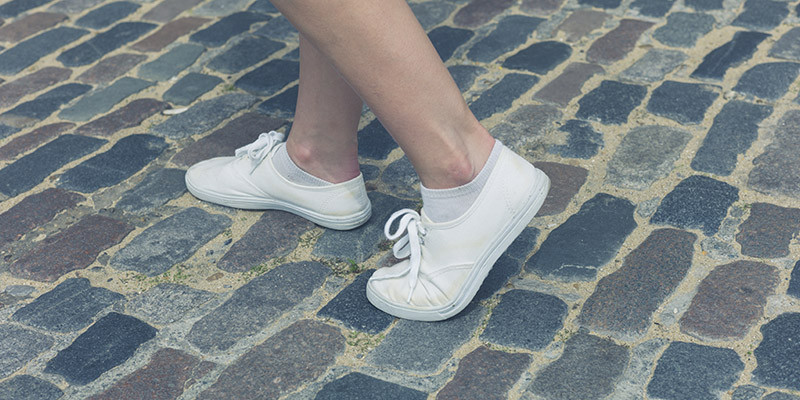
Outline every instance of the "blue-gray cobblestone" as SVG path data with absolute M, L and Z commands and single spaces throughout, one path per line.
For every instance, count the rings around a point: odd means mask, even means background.
M 582 97 L 579 101 L 580 108 L 576 114 L 577 118 L 598 121 L 604 124 L 622 124 L 627 122 L 629 114 L 639 105 L 644 98 L 647 91 L 646 87 L 637 85 L 626 84 L 619 82 L 606 80 L 602 82 L 600 86 Z
M 686 48 L 694 46 L 699 39 L 711 31 L 715 22 L 714 16 L 696 13 L 674 12 L 667 17 L 667 24 L 655 30 L 652 37 L 658 41 L 669 46 Z
M 155 28 L 155 24 L 140 22 L 123 22 L 116 25 L 110 29 L 95 36 L 83 43 L 77 46 L 65 51 L 57 57 L 57 60 L 67 67 L 76 67 L 90 64 L 98 60 L 107 54 L 140 37 Z
M 716 399 L 720 397 L 721 393 L 729 390 L 744 368 L 744 364 L 734 350 L 723 348 L 718 348 L 683 342 L 673 342 L 664 352 L 658 362 L 652 379 L 647 387 L 647 395 L 670 400 L 685 399 Z
M 657 88 L 653 90 L 647 108 L 650 113 L 672 119 L 682 124 L 698 124 L 703 121 L 706 111 L 719 96 L 718 87 L 699 84 L 686 83 L 673 81 L 665 81 Z
M 87 121 L 97 115 L 108 111 L 118 103 L 126 98 L 147 88 L 154 84 L 150 81 L 129 77 L 123 77 L 107 87 L 90 93 L 82 97 L 73 105 L 63 110 L 59 114 L 59 118 L 71 121 Z
M 368 270 L 358 275 L 355 280 L 342 290 L 317 313 L 318 317 L 335 319 L 343 323 L 347 328 L 372 334 L 376 334 L 385 330 L 396 318 L 379 310 L 370 304 L 366 296 L 366 285 L 374 270 Z
M 456 7 L 450 3 L 434 1 L 426 1 L 428 2 L 414 3 L 410 3 L 410 7 L 422 26 L 426 31 L 447 19 Z
M 33 64 L 41 58 L 59 49 L 64 46 L 77 40 L 89 32 L 85 30 L 69 27 L 57 27 L 53 29 L 45 32 L 19 43 L 0 54 L 0 73 L 8 75 L 18 73 Z
M 236 87 L 256 95 L 267 97 L 273 95 L 290 83 L 296 81 L 299 76 L 299 62 L 277 59 L 268 62 L 252 70 L 244 75 L 235 82 Z
M 800 27 L 795 27 L 787 32 L 770 48 L 769 56 L 791 60 L 800 61 Z
M 178 139 L 187 137 L 205 132 L 214 127 L 240 110 L 250 107 L 257 101 L 256 97 L 247 94 L 237 93 L 232 93 L 223 95 L 195 104 L 185 112 L 172 116 L 166 121 L 152 127 L 150 132 L 169 138 Z
M 184 76 L 162 95 L 164 100 L 177 105 L 188 105 L 204 94 L 210 91 L 224 81 L 216 76 L 191 72 Z
M 163 168 L 155 171 L 146 176 L 142 181 L 133 188 L 123 194 L 119 201 L 116 203 L 116 207 L 125 211 L 138 214 L 150 211 L 165 204 L 169 201 L 180 196 L 187 191 L 184 180 L 185 174 L 185 170 L 170 168 Z
M 624 70 L 620 75 L 622 79 L 635 82 L 650 83 L 657 82 L 663 80 L 666 75 L 671 72 L 680 65 L 687 59 L 687 55 L 680 51 L 664 49 L 652 49 L 630 67 Z
M 432 30 L 428 35 L 431 42 L 440 56 L 442 61 L 446 61 L 452 57 L 456 50 L 474 36 L 474 32 L 467 29 L 455 28 L 447 26 L 442 26 Z
M 181 44 L 174 47 L 164 54 L 155 60 L 142 65 L 138 71 L 138 76 L 144 79 L 159 81 L 165 81 L 175 76 L 195 62 L 205 50 L 205 47 L 192 44 Z
M 600 148 L 604 146 L 603 136 L 602 133 L 595 131 L 591 124 L 587 122 L 578 120 L 568 120 L 558 129 L 567 133 L 566 143 L 562 145 L 552 145 L 548 148 L 548 152 L 559 155 L 563 157 L 589 159 L 597 154 Z
M 654 182 L 667 176 L 672 170 L 681 153 L 693 135 L 680 129 L 656 125 L 636 127 L 625 135 L 612 158 L 608 163 L 606 179 L 607 182 L 618 187 L 640 190 L 648 189 Z
M 668 194 L 664 198 L 650 221 L 654 224 L 666 224 L 685 229 L 699 229 L 709 236 L 717 232 L 723 219 L 727 214 L 728 209 L 739 197 L 737 188 L 725 183 L 705 176 L 695 175 L 683 180 Z
M 164 139 L 153 135 L 139 134 L 123 137 L 112 148 L 85 161 L 64 173 L 60 179 L 58 185 L 63 188 L 84 193 L 91 193 L 102 188 L 115 185 L 121 182 L 136 173 L 161 154 L 168 146 Z
M 578 0 L 578 4 L 585 5 L 606 9 L 612 9 L 617 8 L 621 4 L 621 0 Z
M 704 57 L 703 61 L 691 75 L 694 78 L 702 78 L 718 80 L 722 80 L 727 70 L 740 64 L 750 58 L 756 50 L 757 46 L 770 35 L 758 32 L 740 31 L 734 34 L 732 40 L 713 50 Z
M 376 118 L 359 131 L 357 136 L 358 142 L 358 155 L 374 159 L 385 159 L 391 151 L 398 147 L 397 143 L 393 139 L 377 118 Z
M 731 400 L 761 400 L 763 395 L 767 390 L 751 385 L 743 385 L 736 387 L 732 394 Z
M 766 63 L 757 65 L 746 71 L 741 77 L 734 90 L 747 95 L 774 101 L 780 98 L 788 91 L 790 86 L 796 79 L 800 70 L 800 64 L 789 62 L 775 62 L 773 63 Z
M 296 42 L 298 39 L 299 33 L 289 21 L 282 15 L 270 20 L 264 25 L 253 32 L 254 35 L 271 39 L 292 42 Z
M 5 378 L 21 368 L 29 361 L 41 353 L 49 349 L 54 343 L 54 338 L 35 331 L 10 324 L 0 324 L 0 379 Z
M 684 0 L 685 5 L 692 8 L 696 10 L 704 11 L 711 10 L 718 10 L 723 8 L 723 0 Z
M 635 0 L 630 7 L 638 10 L 639 14 L 648 17 L 659 18 L 665 16 L 675 3 L 675 0 Z
M 27 11 L 46 4 L 53 0 L 12 0 L 0 6 L 0 17 L 7 18 L 14 18 Z
M 140 6 L 134 3 L 123 1 L 110 3 L 91 11 L 76 21 L 75 25 L 86 28 L 97 29 L 105 28 L 135 12 Z
M 264 60 L 277 51 L 287 47 L 285 43 L 276 41 L 261 37 L 247 37 L 233 46 L 225 52 L 216 57 L 209 62 L 207 66 L 213 70 L 225 73 L 235 73 L 252 66 Z
M 800 298 L 800 260 L 794 266 L 791 273 L 791 279 L 787 290 L 787 294 L 796 298 Z
M 133 314 L 137 315 L 150 322 L 159 325 L 168 324 L 183 320 L 194 310 L 217 297 L 214 293 L 202 290 L 194 289 L 188 286 L 171 283 L 162 283 L 136 296 L 127 303 L 126 309 Z
M 190 40 L 207 47 L 220 47 L 233 37 L 249 30 L 254 23 L 267 21 L 271 18 L 262 14 L 244 11 L 240 11 L 222 18 L 212 25 L 202 30 L 191 35 Z
M 493 31 L 472 46 L 467 54 L 467 58 L 474 61 L 483 62 L 491 62 L 501 55 L 506 53 L 514 49 L 525 42 L 535 31 L 539 24 L 545 21 L 544 19 L 519 15 L 511 15 L 500 20 Z
M 542 75 L 546 74 L 569 58 L 572 53 L 571 47 L 565 43 L 554 41 L 545 41 L 535 43 L 521 50 L 515 54 L 507 58 L 502 64 L 504 68 L 525 70 Z
M 796 391 L 800 390 L 800 366 L 795 362 L 800 356 L 800 313 L 786 313 L 780 315 L 760 328 L 763 338 L 761 342 L 753 352 L 757 361 L 757 366 L 752 374 L 755 381 L 768 386 L 790 389 Z
M 385 381 L 359 373 L 351 373 L 322 386 L 324 387 L 316 395 L 315 400 L 369 399 L 375 399 L 379 398 L 390 399 L 417 400 L 423 400 L 428 398 L 427 394 L 423 392 L 396 384 Z
M 56 111 L 65 104 L 84 94 L 90 90 L 92 86 L 75 83 L 69 83 L 50 90 L 47 92 L 38 96 L 34 99 L 18 105 L 14 108 L 0 115 L 0 121 L 9 125 L 17 127 L 25 127 L 42 120 L 46 118 Z
M 150 276 L 162 274 L 178 263 L 184 261 L 197 251 L 200 247 L 219 234 L 232 223 L 229 217 L 221 215 L 210 214 L 198 208 L 191 207 L 161 221 L 150 227 L 137 236 L 126 246 L 118 251 L 110 261 L 110 266 L 118 270 L 124 270 L 135 271 Z
M 763 0 L 747 0 L 744 5 L 744 10 L 731 24 L 735 26 L 739 26 L 751 29 L 769 31 L 777 26 L 788 16 L 789 12 L 787 4 L 783 1 Z
M 273 117 L 282 118 L 291 118 L 294 114 L 295 107 L 297 102 L 298 89 L 298 85 L 294 85 L 258 105 L 258 108 L 260 112 Z M 361 148 L 361 138 L 359 138 L 359 148 Z
M 17 400 L 55 400 L 63 396 L 64 392 L 55 385 L 47 381 L 28 375 L 17 375 L 6 381 L 0 383 L 0 399 Z
M 265 14 L 278 14 L 279 12 L 269 0 L 256 0 L 248 7 L 247 11 L 257 12 Z
M 41 295 L 32 302 L 15 312 L 12 317 L 16 321 L 34 327 L 56 332 L 71 332 L 80 330 L 90 325 L 96 314 L 103 309 L 124 299 L 122 295 L 103 288 L 91 286 L 87 278 L 72 278 L 66 280 L 50 291 Z
M 512 290 L 502 295 L 499 303 L 494 309 L 485 330 L 481 335 L 481 339 L 504 346 L 523 348 L 535 351 L 543 349 L 552 341 L 556 333 L 563 328 L 563 323 L 568 311 L 568 306 L 560 299 L 551 295 L 523 290 Z
M 448 70 L 462 93 L 466 92 L 473 84 L 476 78 L 486 72 L 486 69 L 482 67 L 470 65 L 456 65 L 448 67 Z
M 511 107 L 513 101 L 518 98 L 532 87 L 539 81 L 538 77 L 530 75 L 515 73 L 511 73 L 504 76 L 502 80 L 487 90 L 477 99 L 470 104 L 470 108 L 475 115 L 476 118 L 480 120 L 491 116 L 496 113 L 504 111 Z

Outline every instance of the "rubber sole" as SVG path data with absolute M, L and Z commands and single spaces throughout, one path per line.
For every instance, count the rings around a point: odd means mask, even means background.
M 317 224 L 324 227 L 336 230 L 348 230 L 353 229 L 363 224 L 368 221 L 371 215 L 371 207 L 366 208 L 357 213 L 344 216 L 337 216 L 333 217 L 322 214 L 285 202 L 278 200 L 228 197 L 206 192 L 192 184 L 190 180 L 186 178 L 186 184 L 187 188 L 192 195 L 201 200 L 229 207 L 248 210 L 276 210 L 285 211 L 297 215 Z
M 405 319 L 423 321 L 438 321 L 447 319 L 461 312 L 470 302 L 474 297 L 496 261 L 500 257 L 534 217 L 543 204 L 550 187 L 550 180 L 543 172 L 536 169 L 537 178 L 541 178 L 541 184 L 534 189 L 527 203 L 518 214 L 512 218 L 513 223 L 507 227 L 505 231 L 501 232 L 496 239 L 476 263 L 477 268 L 473 269 L 465 284 L 453 301 L 446 305 L 437 309 L 419 310 L 395 305 L 387 302 L 368 285 L 366 292 L 368 300 L 377 308 L 392 315 Z

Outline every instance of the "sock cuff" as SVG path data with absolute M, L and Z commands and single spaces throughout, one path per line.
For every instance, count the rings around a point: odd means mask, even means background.
M 311 186 L 326 186 L 333 184 L 329 182 L 314 176 L 303 170 L 295 164 L 288 154 L 285 144 L 277 149 L 272 159 L 272 161 L 278 173 L 291 182 L 302 185 Z
M 425 197 L 430 198 L 445 199 L 473 193 L 479 193 L 487 180 L 501 152 L 502 148 L 499 141 L 495 140 L 493 148 L 484 166 L 475 178 L 471 181 L 461 186 L 444 189 L 431 189 L 427 188 L 420 182 L 420 188 Z

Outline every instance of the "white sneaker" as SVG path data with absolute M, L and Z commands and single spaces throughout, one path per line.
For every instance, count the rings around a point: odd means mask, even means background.
M 352 229 L 366 222 L 371 214 L 371 205 L 367 196 L 362 175 L 346 182 L 324 186 L 306 186 L 293 183 L 282 176 L 276 170 L 272 161 L 275 153 L 281 146 L 285 146 L 283 133 L 274 132 L 262 133 L 256 141 L 235 151 L 235 157 L 219 157 L 203 161 L 192 166 L 185 175 L 187 189 L 197 198 L 214 203 L 236 208 L 256 210 L 276 209 L 296 214 L 322 226 L 333 229 L 342 230 Z
M 387 238 L 394 240 L 406 233 L 393 247 L 394 255 L 398 258 L 410 257 L 393 266 L 376 270 L 367 284 L 367 297 L 374 306 L 383 311 L 401 318 L 425 321 L 435 321 L 450 318 L 465 308 L 473 298 L 495 262 L 532 219 L 541 206 L 549 189 L 549 179 L 544 173 L 504 146 L 502 151 L 483 189 L 471 207 L 460 218 L 443 223 L 435 223 L 428 219 L 423 208 L 422 215 L 410 209 L 400 210 L 391 216 L 384 229 Z M 391 224 L 399 218 L 398 229 L 391 233 Z

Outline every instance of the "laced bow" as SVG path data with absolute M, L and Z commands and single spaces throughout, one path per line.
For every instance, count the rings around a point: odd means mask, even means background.
M 246 155 L 253 161 L 253 166 L 250 172 L 251 174 L 270 152 L 274 146 L 284 141 L 285 135 L 275 131 L 271 131 L 267 133 L 261 133 L 256 141 L 235 150 L 235 156 L 238 157 Z
M 427 232 L 421 223 L 421 217 L 416 211 L 409 209 L 402 209 L 393 213 L 385 225 L 384 229 L 384 233 L 387 239 L 392 240 L 400 238 L 393 246 L 393 253 L 396 258 L 400 259 L 409 257 L 408 268 L 396 274 L 389 276 L 384 276 L 383 279 L 394 278 L 409 274 L 409 294 L 407 302 L 410 302 L 414 289 L 417 285 L 421 258 L 421 246 L 424 242 L 424 237 Z M 393 232 L 389 232 L 394 221 L 399 218 L 398 228 Z

